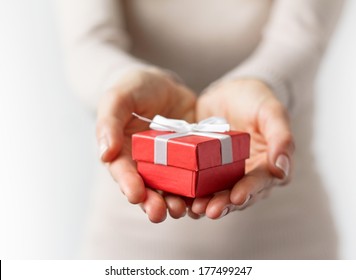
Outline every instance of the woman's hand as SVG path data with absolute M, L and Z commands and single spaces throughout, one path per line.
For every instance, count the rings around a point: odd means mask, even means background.
M 194 121 L 195 97 L 191 91 L 182 85 L 175 82 L 166 73 L 155 70 L 135 71 L 127 74 L 103 97 L 98 109 L 97 130 L 97 137 L 101 160 L 107 164 L 112 176 L 128 199 L 133 204 L 140 204 L 152 222 L 161 222 L 166 218 L 167 208 L 172 218 L 178 218 L 184 216 L 186 211 L 186 205 L 183 199 L 173 195 L 164 196 L 153 190 L 145 187 L 143 180 L 137 172 L 136 166 L 131 155 L 131 134 L 148 129 L 148 124 L 132 117 L 132 111 L 152 119 L 154 115 L 159 114 L 169 118 L 184 119 L 190 122 Z
M 231 125 L 233 130 L 247 131 L 251 134 L 251 156 L 246 162 L 246 175 L 230 190 L 218 193 L 211 197 L 195 199 L 190 210 L 199 215 L 205 214 L 210 218 L 215 219 L 223 216 L 235 209 L 242 209 L 250 205 L 259 199 L 265 197 L 274 186 L 286 184 L 290 179 L 292 168 L 292 157 L 294 149 L 294 144 L 289 125 L 287 113 L 282 105 L 276 98 L 270 88 L 260 81 L 256 80 L 235 80 L 221 83 L 211 87 L 198 99 L 196 115 L 199 120 L 212 116 L 224 116 Z

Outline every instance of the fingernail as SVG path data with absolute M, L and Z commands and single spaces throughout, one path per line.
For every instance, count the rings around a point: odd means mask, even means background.
M 188 211 L 188 216 L 191 217 L 191 218 L 196 220 L 201 218 L 204 217 L 204 214 L 197 214 L 191 211 Z
M 103 156 L 108 149 L 109 147 L 108 142 L 106 137 L 103 137 L 99 139 L 99 155 L 102 160 L 102 158 Z
M 229 206 L 228 204 L 224 210 L 223 210 L 221 214 L 218 218 L 219 219 L 225 216 L 229 213 L 234 210 L 235 206 L 236 205 L 231 204 Z
M 246 208 L 246 207 L 252 196 L 250 193 L 246 198 L 244 202 L 242 203 L 244 204 L 238 205 L 237 204 L 237 209 L 242 210 L 245 208 Z
M 290 163 L 288 157 L 285 155 L 279 155 L 277 159 L 275 164 L 276 166 L 277 167 L 283 171 L 284 175 L 284 177 L 288 177 L 289 176 L 290 168 Z

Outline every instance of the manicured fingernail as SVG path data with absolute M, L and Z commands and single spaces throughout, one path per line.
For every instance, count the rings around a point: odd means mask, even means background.
M 223 210 L 221 214 L 218 218 L 219 219 L 225 216 L 230 213 L 230 212 L 234 210 L 235 206 L 236 205 L 231 204 L 229 206 L 228 204 L 224 210 Z
M 287 156 L 285 155 L 279 155 L 277 159 L 275 164 L 276 166 L 277 167 L 283 171 L 285 177 L 287 177 L 289 176 L 290 168 L 290 162 Z
M 109 147 L 108 142 L 106 137 L 103 137 L 99 139 L 99 154 L 101 160 L 103 156 L 108 149 Z
M 237 206 L 237 209 L 242 210 L 245 208 L 246 208 L 246 207 L 252 196 L 250 193 L 246 198 L 244 202 L 243 203 L 243 204 Z
M 229 209 L 227 206 L 222 212 L 220 216 L 218 217 L 219 219 L 225 216 L 229 213 Z

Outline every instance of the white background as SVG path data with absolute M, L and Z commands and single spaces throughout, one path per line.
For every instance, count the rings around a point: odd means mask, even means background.
M 0 258 L 76 258 L 89 205 L 89 193 L 93 183 L 93 173 L 97 164 L 94 148 L 94 119 L 85 110 L 70 90 L 66 82 L 63 67 L 63 62 L 51 2 L 47 0 L 0 0 Z M 317 84 L 317 111 L 315 123 L 315 150 L 318 159 L 317 163 L 330 196 L 332 207 L 341 238 L 340 249 L 342 259 L 356 259 L 356 184 L 355 180 L 356 138 L 355 122 L 356 118 L 356 38 L 354 29 L 356 25 L 356 1 L 349 1 L 324 61 Z

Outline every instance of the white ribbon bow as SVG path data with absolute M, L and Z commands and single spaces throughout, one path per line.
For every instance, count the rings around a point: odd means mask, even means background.
M 221 150 L 222 164 L 233 163 L 233 158 L 232 141 L 230 135 L 215 133 L 216 132 L 225 132 L 230 130 L 230 126 L 224 118 L 218 117 L 210 117 L 196 124 L 196 123 L 191 124 L 183 120 L 174 119 L 170 119 L 157 115 L 152 120 L 141 116 L 135 113 L 131 113 L 136 117 L 142 120 L 150 123 L 150 128 L 159 131 L 170 131 L 176 133 L 156 136 L 154 142 L 154 163 L 157 164 L 167 165 L 168 157 L 168 140 L 189 135 L 195 135 L 214 138 L 219 140 L 221 144 Z
M 157 115 L 151 120 L 147 118 L 141 116 L 135 113 L 131 113 L 136 117 L 142 120 L 150 123 L 150 128 L 155 130 L 162 131 L 171 131 L 179 133 L 196 132 L 225 132 L 230 130 L 230 126 L 227 122 L 225 118 L 219 117 L 211 117 L 203 120 L 198 123 L 189 123 L 183 120 L 175 119 L 171 119 L 163 117 L 164 116 Z

